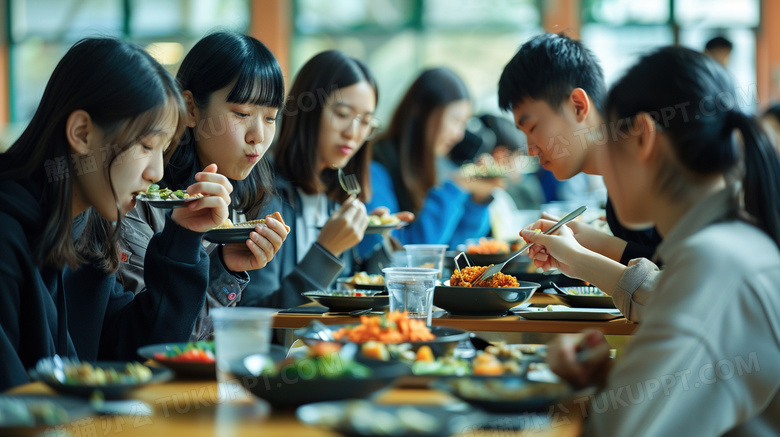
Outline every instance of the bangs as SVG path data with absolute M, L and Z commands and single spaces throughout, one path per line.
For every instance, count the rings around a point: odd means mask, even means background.
M 116 129 L 109 142 L 116 145 L 115 150 L 111 150 L 111 156 L 114 157 L 137 144 L 146 137 L 159 135 L 166 136 L 172 134 L 171 140 L 164 154 L 165 163 L 173 155 L 185 129 L 184 121 L 186 112 L 180 98 L 169 96 L 164 104 L 154 107 L 122 124 Z M 175 121 L 173 133 L 169 131 L 169 127 L 165 125 L 165 120 L 173 116 Z
M 244 104 L 250 103 L 256 105 L 281 109 L 284 101 L 284 83 L 281 70 L 276 62 L 269 62 L 255 57 L 251 57 L 242 63 L 234 85 L 227 97 L 227 101 L 231 103 Z

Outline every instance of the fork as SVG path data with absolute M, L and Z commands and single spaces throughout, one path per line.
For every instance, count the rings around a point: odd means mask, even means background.
M 349 195 L 353 195 L 358 196 L 361 192 L 361 187 L 355 174 L 345 175 L 343 169 L 339 168 L 338 171 L 338 179 L 341 186 Z
M 496 274 L 502 271 L 503 269 L 508 263 L 534 245 L 534 243 L 528 244 L 500 265 L 494 265 L 484 270 L 482 274 L 477 278 L 471 281 L 472 285 L 480 281 L 487 280 Z M 586 206 L 582 206 L 577 209 L 558 221 L 557 223 L 547 230 L 544 234 L 550 234 L 577 217 L 583 213 L 587 208 Z

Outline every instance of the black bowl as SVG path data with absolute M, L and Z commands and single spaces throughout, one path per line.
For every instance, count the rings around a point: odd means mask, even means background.
M 571 386 L 562 382 L 535 382 L 519 376 L 471 376 L 467 377 L 448 377 L 436 379 L 432 384 L 433 388 L 449 392 L 460 399 L 486 411 L 498 413 L 517 413 L 543 410 L 547 407 L 571 396 L 575 392 Z
M 150 345 L 139 348 L 137 352 L 141 357 L 152 360 L 174 371 L 178 377 L 182 377 L 202 379 L 216 379 L 216 363 L 207 363 L 185 362 L 155 358 L 155 354 L 167 352 L 176 348 L 183 349 L 188 343 L 184 342 L 182 343 L 171 343 Z
M 518 281 L 534 282 L 540 284 L 540 289 L 545 290 L 551 288 L 553 282 L 561 287 L 582 286 L 587 285 L 585 282 L 579 279 L 571 278 L 556 270 L 540 273 L 529 273 L 524 270 L 526 269 L 515 269 L 511 262 L 502 272 L 505 274 L 515 276 Z
M 616 308 L 612 296 L 596 295 L 563 295 L 555 293 L 557 294 L 549 294 L 549 296 L 561 304 L 577 308 Z M 596 288 L 594 287 L 561 287 L 562 289 L 567 290 L 574 288 Z
M 101 392 L 105 399 L 118 399 L 126 397 L 132 391 L 147 384 L 160 383 L 172 379 L 174 373 L 170 370 L 165 368 L 148 367 L 152 373 L 152 377 L 149 381 L 120 384 L 117 383 L 101 385 L 81 384 L 68 384 L 59 382 L 53 375 L 40 373 L 35 368 L 28 371 L 31 379 L 42 381 L 51 387 L 59 393 L 73 396 L 89 398 L 96 392 Z M 96 362 L 92 366 L 108 369 L 112 368 L 121 371 L 126 367 L 127 362 Z
M 462 287 L 442 285 L 435 287 L 433 302 L 435 306 L 442 308 L 454 315 L 474 315 L 489 316 L 504 315 L 510 309 L 527 301 L 539 287 L 538 283 L 518 281 L 520 286 L 516 287 L 497 288 L 491 287 Z
M 303 296 L 307 297 L 321 305 L 328 307 L 330 311 L 339 312 L 346 312 L 367 309 L 382 309 L 389 306 L 389 297 L 387 294 L 370 296 L 335 296 L 326 291 L 311 291 L 302 293 Z
M 337 278 L 337 290 L 343 288 L 349 290 L 368 290 L 377 291 L 381 292 L 386 290 L 385 284 L 360 284 L 352 282 L 347 282 L 350 278 Z
M 33 394 L 35 395 L 0 395 L 0 435 L 42 435 L 58 426 L 94 415 L 95 413 L 88 401 L 74 397 Z M 49 405 L 57 414 L 45 418 L 38 416 L 30 417 L 28 408 L 34 405 Z M 21 406 L 21 411 L 17 409 Z
M 467 253 L 466 255 L 472 266 L 487 266 L 491 264 L 498 264 L 502 263 L 508 259 L 512 255 L 508 253 L 494 254 L 489 254 Z M 460 266 L 461 268 L 464 266 Z
M 252 227 L 234 227 L 228 228 L 212 229 L 203 234 L 203 238 L 208 241 L 218 244 L 223 244 L 242 243 L 250 238 L 250 233 L 256 228 Z
M 318 377 L 307 379 L 300 375 L 291 378 L 287 377 L 288 373 L 283 370 L 277 375 L 263 375 L 259 370 L 268 356 L 251 355 L 242 359 L 229 363 L 230 374 L 238 379 L 242 386 L 256 396 L 268 402 L 273 408 L 282 409 L 310 403 L 348 399 L 363 398 L 389 386 L 395 379 L 409 372 L 409 366 L 400 362 L 387 362 L 372 360 L 355 360 L 371 369 L 371 374 L 364 378 L 355 378 L 347 376 L 330 378 Z M 282 357 L 272 354 L 270 358 L 277 362 Z M 334 360 L 334 365 L 340 364 Z
M 465 340 L 469 340 L 469 332 L 460 329 L 447 327 L 436 326 L 430 328 L 432 334 L 436 336 L 435 340 L 418 342 L 403 342 L 411 345 L 411 350 L 416 351 L 424 345 L 430 346 L 432 352 L 435 357 L 451 355 L 458 343 Z M 303 328 L 295 334 L 302 333 L 301 337 L 306 341 L 321 341 L 311 332 L 305 332 L 307 328 Z M 334 332 L 341 328 L 354 325 L 341 324 L 343 325 L 329 325 L 328 327 Z M 336 341 L 345 345 L 348 341 Z

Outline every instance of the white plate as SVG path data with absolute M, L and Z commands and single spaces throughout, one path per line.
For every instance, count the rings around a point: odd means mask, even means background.
M 549 305 L 554 310 L 548 310 L 547 307 L 543 308 L 528 308 L 524 311 L 517 312 L 518 315 L 526 319 L 535 320 L 580 320 L 605 321 L 619 318 L 623 316 L 618 309 L 583 308 L 573 308 L 560 305 Z

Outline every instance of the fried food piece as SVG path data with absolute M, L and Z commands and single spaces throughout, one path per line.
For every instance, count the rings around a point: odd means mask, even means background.
M 260 219 L 254 220 L 238 223 L 233 224 L 228 217 L 223 223 L 213 229 L 245 228 L 252 228 L 256 226 L 261 224 L 265 224 L 266 219 Z M 279 221 L 286 229 L 288 233 L 290 229 L 285 223 L 282 218 L 281 214 L 277 211 L 270 215 L 267 215 L 266 218 L 271 217 Z
M 476 283 L 472 283 L 490 266 L 473 266 L 454 271 L 450 281 L 450 286 L 471 287 L 489 287 L 494 288 L 515 287 L 519 287 L 519 284 L 514 276 L 504 274 L 500 272 L 495 275 L 491 278 L 487 280 L 481 280 Z

